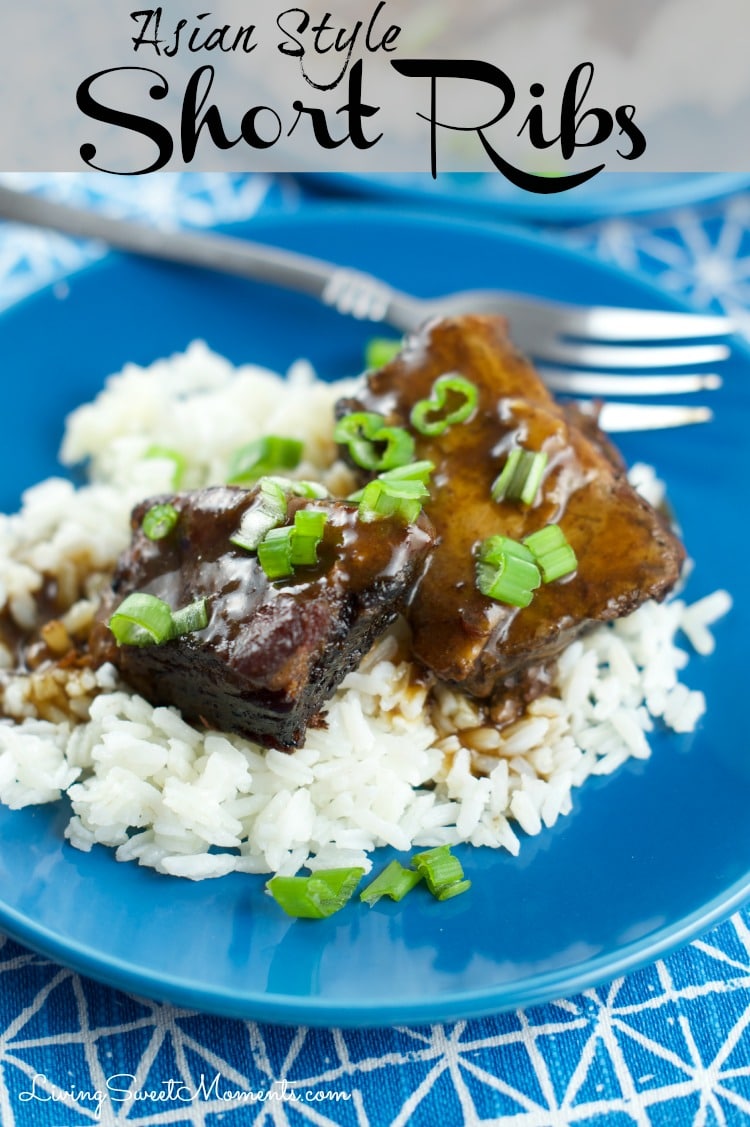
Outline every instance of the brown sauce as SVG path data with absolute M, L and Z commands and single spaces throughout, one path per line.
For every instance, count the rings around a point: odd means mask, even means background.
M 390 424 L 409 426 L 413 404 L 429 396 L 437 376 L 454 372 L 473 382 L 478 391 L 478 407 L 469 419 L 434 437 L 414 433 L 417 459 L 430 459 L 436 467 L 426 511 L 439 538 L 427 573 L 409 609 L 415 657 L 443 680 L 481 698 L 514 695 L 512 678 L 528 667 L 548 663 L 592 620 L 606 620 L 629 612 L 647 598 L 663 598 L 677 580 L 685 553 L 660 516 L 634 492 L 593 421 L 585 423 L 554 401 L 534 370 L 508 341 L 503 320 L 494 317 L 468 316 L 432 322 L 390 365 L 370 374 L 363 393 L 336 406 L 339 415 L 358 409 L 382 413 Z M 521 610 L 484 597 L 476 586 L 476 548 L 484 539 L 496 533 L 518 540 L 551 523 L 559 523 L 580 564 L 576 574 L 538 589 L 530 606 Z M 530 506 L 492 500 L 491 489 L 511 447 L 547 452 L 548 462 L 536 501 Z

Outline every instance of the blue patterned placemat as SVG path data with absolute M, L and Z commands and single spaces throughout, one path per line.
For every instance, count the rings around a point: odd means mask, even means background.
M 99 986 L 7 942 L 0 950 L 0 1114 L 3 1127 L 84 1127 L 100 1112 L 102 1124 L 234 1126 L 248 1123 L 426 1127 L 501 1123 L 510 1127 L 562 1127 L 566 1125 L 730 1125 L 750 1123 L 750 1069 L 747 1026 L 750 1019 L 750 931 L 740 915 L 671 958 L 641 972 L 567 1000 L 493 1018 L 425 1027 L 370 1031 L 297 1029 L 218 1019 L 134 998 Z
M 514 1127 L 728 1125 L 750 1124 L 750 910 L 746 909 L 692 944 L 647 969 L 571 998 L 513 1014 L 444 1025 L 371 1031 L 298 1029 L 219 1019 L 132 997 L 98 985 L 0 937 L 0 1122 L 3 1127 L 76 1127 L 97 1122 L 107 1125 L 231 1127 L 247 1124 L 338 1124 L 356 1127 L 500 1124 Z M 750 194 L 713 204 L 635 220 L 616 219 L 556 234 L 706 307 L 724 308 L 750 332 Z M 308 206 L 304 186 L 291 179 L 177 175 L 148 178 L 140 183 L 73 175 L 60 178 L 22 177 L 23 186 L 166 224 L 205 225 L 247 220 L 260 211 Z M 83 264 L 102 251 L 41 233 L 9 228 L 0 231 L 0 308 Z

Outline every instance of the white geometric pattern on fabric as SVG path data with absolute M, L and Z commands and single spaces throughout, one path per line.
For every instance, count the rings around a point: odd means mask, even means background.
M 603 260 L 612 262 L 626 270 L 645 273 L 657 279 L 660 287 L 686 299 L 698 308 L 721 308 L 732 318 L 740 331 L 750 337 L 750 194 L 744 194 L 726 201 L 696 209 L 685 209 L 665 213 L 656 220 L 612 220 L 581 229 L 568 235 L 568 242 L 592 250 Z
M 102 1100 L 100 1123 L 111 1125 L 212 1124 L 217 1114 L 223 1123 L 245 1123 L 253 1093 L 286 1092 L 287 1099 L 255 1106 L 259 1123 L 388 1124 L 398 1127 L 434 1123 L 438 1107 L 445 1122 L 520 1127 L 551 1127 L 619 1121 L 649 1127 L 652 1123 L 730 1124 L 750 1122 L 750 1065 L 747 1030 L 750 1019 L 750 931 L 739 915 L 690 948 L 631 977 L 553 1004 L 487 1019 L 420 1028 L 373 1031 L 296 1029 L 217 1019 L 104 990 L 6 940 L 0 953 L 0 1111 L 4 1127 L 58 1124 L 73 1127 L 92 1121 L 96 1101 L 80 1094 L 115 1089 Z M 348 1093 L 331 1118 L 324 1103 L 304 1103 L 305 1093 Z M 173 1098 L 140 1102 L 148 1093 L 161 1091 Z
M 225 176 L 217 174 L 178 174 L 145 179 L 137 184 L 114 177 L 65 174 L 51 180 L 48 176 L 5 173 L 0 179 L 9 185 L 48 195 L 58 201 L 81 205 L 92 205 L 116 217 L 147 220 L 159 227 L 203 227 L 249 220 L 264 206 L 293 206 L 298 193 L 292 181 L 280 181 L 267 176 Z M 3 229 L 0 241 L 0 309 L 6 308 L 42 286 L 53 282 L 103 256 L 107 252 L 101 246 L 72 240 L 52 233 L 12 225 Z

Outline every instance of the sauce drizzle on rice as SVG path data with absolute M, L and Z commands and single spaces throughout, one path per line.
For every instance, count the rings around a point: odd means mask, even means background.
M 50 607 L 37 603 L 39 592 L 64 591 L 53 612 L 77 643 L 86 635 L 102 581 L 128 543 L 130 510 L 142 499 L 170 491 L 174 464 L 145 454 L 156 442 L 186 455 L 185 488 L 198 489 L 225 480 L 227 453 L 259 434 L 287 433 L 305 441 L 304 456 L 294 476 L 323 481 L 334 494 L 345 495 L 356 487 L 352 473 L 338 458 L 331 436 L 332 406 L 355 389 L 319 382 L 305 363 L 295 365 L 288 384 L 274 374 L 248 366 L 238 369 L 196 344 L 185 353 L 144 370 L 131 366 L 68 420 L 63 455 L 68 463 L 89 459 L 89 484 L 78 488 L 56 478 L 27 492 L 21 513 L 0 520 L 0 586 L 10 646 L 0 652 L 3 659 L 3 711 L 15 719 L 0 724 L 0 801 L 16 807 L 69 795 L 75 812 L 66 833 L 73 845 L 88 850 L 96 841 L 115 848 L 121 860 L 136 860 L 166 873 L 198 879 L 234 871 L 294 873 L 309 860 L 315 868 L 358 864 L 370 870 L 369 852 L 383 843 L 402 849 L 463 841 L 518 851 L 522 833 L 536 833 L 570 810 L 573 790 L 592 774 L 609 773 L 631 756 L 648 756 L 647 734 L 656 722 L 687 731 L 697 723 L 706 703 L 677 680 L 688 654 L 677 644 L 681 628 L 706 653 L 711 647 L 710 625 L 730 607 L 723 591 L 688 608 L 680 598 L 658 605 L 648 601 L 633 614 L 576 639 L 559 657 L 551 688 L 529 704 L 523 718 L 498 730 L 482 705 L 451 688 L 434 689 L 405 656 L 397 627 L 385 634 L 336 692 L 326 712 L 326 728 L 309 728 L 304 746 L 293 754 L 263 750 L 239 736 L 201 730 L 185 722 L 175 709 L 152 705 L 122 685 L 113 667 L 64 669 L 51 646 L 49 665 L 13 673 L 17 640 L 36 638 Z M 46 719 L 39 678 L 54 674 L 58 684 Z

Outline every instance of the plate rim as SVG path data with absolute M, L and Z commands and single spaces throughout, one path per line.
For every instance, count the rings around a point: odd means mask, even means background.
M 552 1002 L 654 963 L 733 914 L 750 896 L 750 872 L 694 912 L 611 953 L 590 958 L 572 966 L 525 977 L 514 983 L 479 989 L 446 991 L 430 998 L 362 1005 L 321 998 L 262 993 L 232 994 L 229 987 L 206 987 L 149 971 L 74 941 L 65 940 L 0 899 L 0 927 L 14 940 L 107 986 L 175 1005 L 228 1018 L 314 1026 L 368 1028 L 485 1016 Z M 605 275 L 649 295 L 658 307 L 688 311 L 692 307 L 677 295 L 663 291 L 648 278 L 629 273 L 613 263 L 602 262 L 576 247 L 560 246 L 555 239 L 512 226 L 421 214 L 402 209 L 392 215 L 388 208 L 350 203 L 256 216 L 241 225 L 231 224 L 232 232 L 260 239 L 268 232 L 288 232 L 313 225 L 374 221 L 394 228 L 415 224 L 425 228 L 481 233 L 522 246 L 532 246 L 595 274 Z M 47 301 L 62 281 L 116 267 L 129 256 L 113 251 L 57 278 L 0 311 L 0 319 L 10 318 L 37 302 Z M 732 347 L 750 364 L 750 343 L 733 336 Z
M 163 1003 L 229 1019 L 331 1028 L 377 1028 L 476 1018 L 527 1009 L 572 996 L 648 966 L 690 943 L 693 939 L 727 919 L 750 898 L 750 872 L 746 878 L 731 885 L 731 894 L 715 898 L 710 904 L 670 926 L 621 948 L 617 960 L 607 955 L 585 960 L 581 967 L 546 972 L 523 979 L 511 989 L 450 991 L 429 1000 L 411 999 L 393 1004 L 349 1005 L 311 997 L 302 1000 L 279 994 L 238 996 L 227 987 L 221 989 L 197 987 L 184 979 L 146 972 L 118 958 L 103 959 L 100 953 L 79 943 L 64 945 L 46 928 L 25 926 L 20 915 L 0 901 L 0 924 L 9 937 L 72 970 L 112 988 Z

